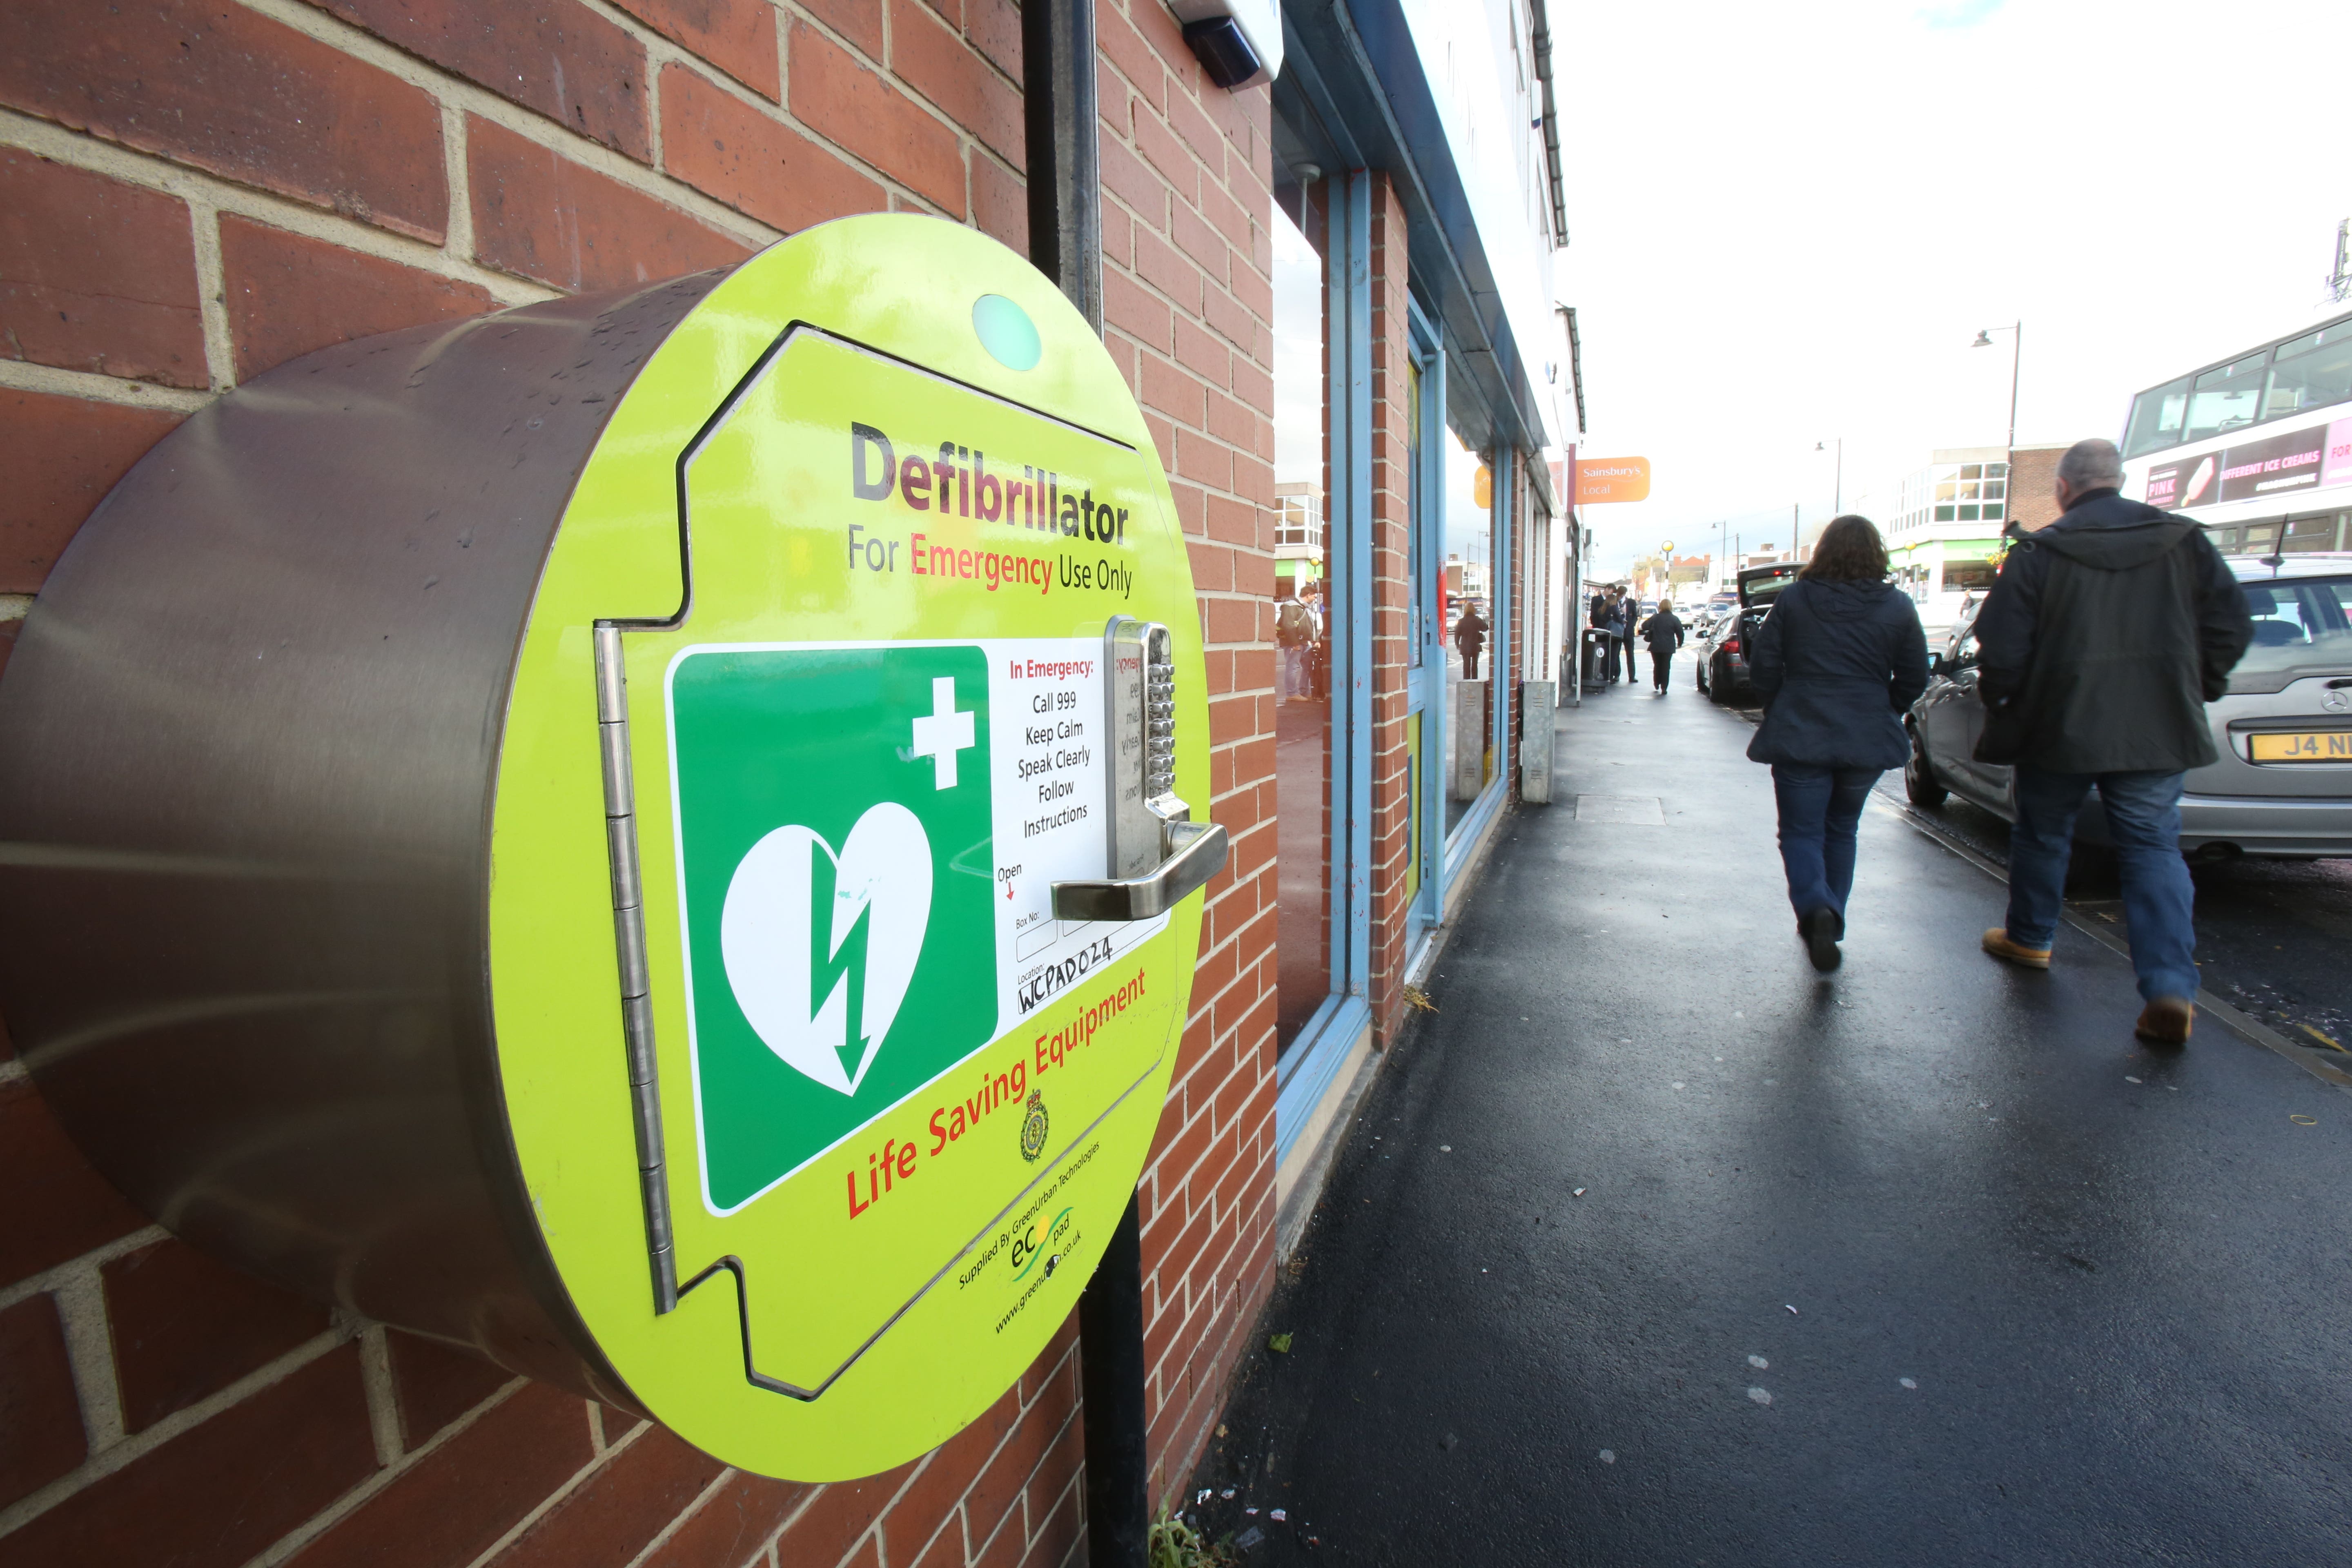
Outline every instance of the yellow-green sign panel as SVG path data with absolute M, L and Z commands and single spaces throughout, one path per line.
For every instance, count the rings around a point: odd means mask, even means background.
M 813 1481 L 887 1469 L 944 1441 L 1009 1388 L 1066 1318 L 1128 1200 L 1156 1128 L 1186 1009 L 1202 900 L 1147 922 L 1074 924 L 1053 918 L 1051 884 L 1107 872 L 1104 624 L 1120 615 L 1168 624 L 1178 649 L 1178 793 L 1201 811 L 1209 791 L 1198 623 L 1185 549 L 1148 429 L 1108 355 L 1059 294 L 1019 257 L 967 228 L 910 216 L 866 216 L 812 229 L 745 263 L 660 342 L 612 419 L 566 510 L 525 638 L 499 779 L 490 919 L 499 1064 L 526 1185 L 565 1287 L 613 1366 L 657 1419 L 730 1465 Z M 652 1084 L 633 1089 L 624 1040 L 608 810 L 640 878 Z M 610 796 L 600 756 L 596 626 L 621 627 L 628 800 Z M 682 1297 L 659 1311 L 647 1213 L 663 1208 Z M 636 1111 L 658 1100 L 658 1170 L 642 1184 Z

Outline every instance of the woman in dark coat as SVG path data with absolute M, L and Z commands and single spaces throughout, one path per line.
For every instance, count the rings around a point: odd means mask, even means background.
M 1667 690 L 1672 656 L 1684 641 L 1685 630 L 1683 624 L 1675 614 L 1671 602 L 1662 600 L 1657 608 L 1643 624 L 1639 631 L 1648 645 L 1652 661 L 1654 689 L 1662 695 Z
M 1915 604 L 1889 582 L 1887 555 L 1876 529 L 1864 517 L 1847 514 L 1829 523 L 1801 576 L 1781 593 L 1752 640 L 1750 677 L 1766 707 L 1764 719 L 1747 752 L 1750 759 L 1771 764 L 1779 818 L 1779 840 L 1792 907 L 1812 964 L 1822 972 L 1837 967 L 1856 857 L 1856 832 L 1863 806 L 1880 773 L 1903 764 L 1908 750 L 1899 717 L 1918 698 L 1927 681 L 1925 639 Z

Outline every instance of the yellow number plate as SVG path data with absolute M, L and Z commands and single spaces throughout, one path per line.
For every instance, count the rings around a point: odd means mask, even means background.
M 2352 731 L 2254 733 L 2249 737 L 2251 761 L 2258 763 L 2352 763 Z

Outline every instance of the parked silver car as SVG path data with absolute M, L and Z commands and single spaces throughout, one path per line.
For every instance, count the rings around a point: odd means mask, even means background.
M 2226 696 L 2207 707 L 2221 760 L 2188 774 L 2181 805 L 2183 853 L 2215 858 L 2240 855 L 2305 858 L 2352 856 L 2352 554 L 2312 553 L 2277 559 L 2233 558 L 2229 563 L 2244 587 L 2253 619 L 2254 640 L 2231 677 Z M 1977 690 L 1979 659 L 1974 626 L 1980 605 L 1965 612 L 1931 663 L 1929 686 L 1904 719 L 1912 751 L 1904 773 L 1906 793 L 1914 804 L 1933 809 L 1953 793 L 2014 821 L 2011 768 L 1972 760 L 1986 712 Z M 2089 843 L 2108 841 L 2095 798 L 2078 817 L 2077 836 Z

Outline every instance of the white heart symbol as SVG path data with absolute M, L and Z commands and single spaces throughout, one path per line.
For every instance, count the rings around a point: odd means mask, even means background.
M 855 1093 L 901 1005 L 921 950 L 929 915 L 933 879 L 931 852 L 920 820 L 904 805 L 886 801 L 868 809 L 855 824 L 838 856 L 822 837 L 802 825 L 782 826 L 761 837 L 738 863 L 721 912 L 720 952 L 737 1003 L 763 1042 L 784 1063 L 815 1082 L 847 1096 Z M 845 1064 L 852 982 L 858 978 L 859 954 L 852 952 L 821 1000 L 814 996 L 813 968 L 821 961 L 815 942 L 814 855 L 821 851 L 833 867 L 835 885 L 823 956 L 836 962 L 864 917 L 863 989 L 857 1039 L 862 1045 L 854 1071 Z

